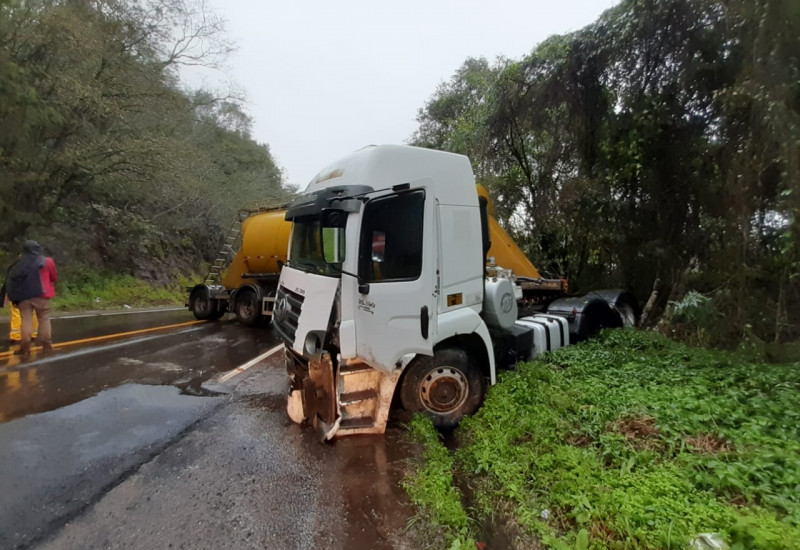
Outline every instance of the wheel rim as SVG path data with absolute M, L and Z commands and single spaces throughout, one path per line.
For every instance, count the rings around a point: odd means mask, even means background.
M 446 413 L 457 409 L 466 401 L 469 391 L 469 385 L 467 379 L 460 370 L 449 367 L 441 367 L 430 372 L 422 382 L 419 388 L 421 401 L 428 410 L 437 413 Z
M 204 314 L 210 311 L 210 299 L 203 297 L 198 297 L 195 301 L 195 310 L 199 313 Z
M 248 324 L 253 323 L 260 315 L 259 302 L 254 292 L 250 290 L 246 290 L 241 293 L 236 302 L 236 312 L 237 316 L 240 321 Z
M 239 316 L 245 319 L 249 319 L 253 317 L 255 313 L 255 308 L 254 304 L 251 300 L 247 299 L 239 303 Z

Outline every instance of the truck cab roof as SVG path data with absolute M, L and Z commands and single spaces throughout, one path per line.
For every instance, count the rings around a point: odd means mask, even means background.
M 332 187 L 368 186 L 375 191 L 388 190 L 398 185 L 409 184 L 425 179 L 433 180 L 434 197 L 442 204 L 477 206 L 477 196 L 475 192 L 475 179 L 469 159 L 463 155 L 403 145 L 369 145 L 331 164 L 317 174 L 308 185 L 304 194 L 314 193 Z

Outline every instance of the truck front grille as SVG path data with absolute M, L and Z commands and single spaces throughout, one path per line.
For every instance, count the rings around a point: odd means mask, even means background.
M 277 331 L 286 344 L 290 349 L 293 345 L 304 298 L 305 297 L 287 289 L 281 285 L 277 291 L 273 313 L 273 322 Z

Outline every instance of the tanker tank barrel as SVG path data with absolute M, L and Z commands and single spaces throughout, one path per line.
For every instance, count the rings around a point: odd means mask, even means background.
M 204 282 L 191 288 L 187 305 L 197 319 L 217 320 L 228 311 L 234 313 L 240 322 L 247 325 L 254 325 L 264 318 L 271 319 L 270 311 L 282 266 L 286 264 L 291 223 L 285 220 L 285 213 L 288 205 L 283 198 L 281 202 L 273 201 L 269 204 L 240 209 L 236 219 L 228 231 L 217 257 Z

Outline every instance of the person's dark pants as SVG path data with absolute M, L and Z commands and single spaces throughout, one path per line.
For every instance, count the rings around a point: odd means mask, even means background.
M 35 312 L 39 322 L 38 334 L 37 338 L 46 351 L 52 348 L 51 335 L 50 308 L 50 299 L 38 297 L 20 302 L 18 306 L 21 314 L 21 349 L 24 351 L 30 351 L 32 333 L 33 331 L 33 317 Z

